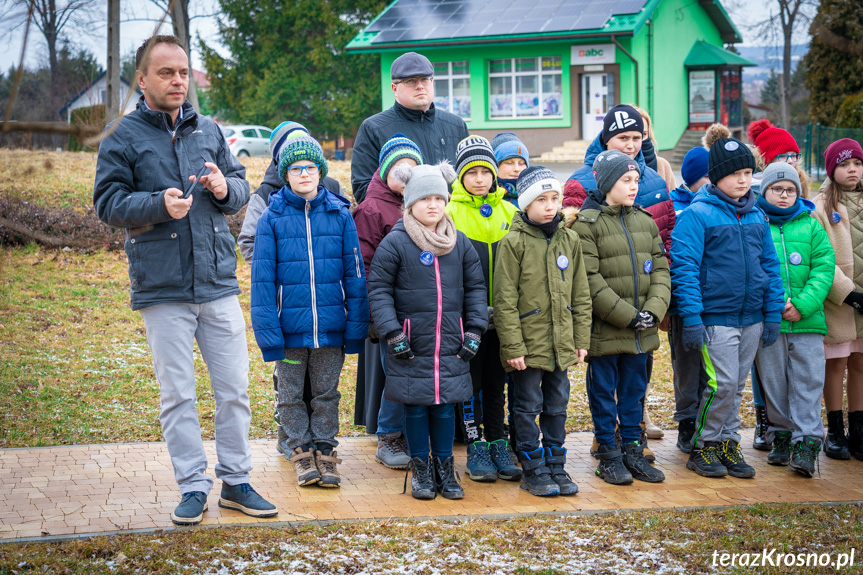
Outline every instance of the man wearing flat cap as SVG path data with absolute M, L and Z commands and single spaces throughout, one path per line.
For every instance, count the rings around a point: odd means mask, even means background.
M 395 99 L 394 106 L 364 120 L 356 136 L 351 164 L 351 182 L 354 196 L 357 202 L 362 202 L 366 189 L 379 164 L 380 151 L 385 142 L 397 132 L 401 132 L 418 145 L 427 164 L 434 164 L 444 160 L 455 163 L 457 143 L 469 135 L 465 122 L 459 117 L 447 111 L 435 108 L 433 101 L 434 97 L 433 66 L 427 57 L 414 52 L 409 52 L 398 57 L 391 66 L 392 89 Z

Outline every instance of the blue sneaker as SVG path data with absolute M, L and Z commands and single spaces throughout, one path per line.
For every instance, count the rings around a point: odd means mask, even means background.
M 510 454 L 511 452 L 509 445 L 506 439 L 500 439 L 489 443 L 490 456 L 497 471 L 497 476 L 501 479 L 509 481 L 517 481 L 521 479 L 522 475 L 522 470 L 512 462 Z
M 475 481 L 482 482 L 493 482 L 497 480 L 498 476 L 497 470 L 492 460 L 487 442 L 476 441 L 468 445 L 467 452 L 467 459 L 466 472 L 469 478 Z
M 194 525 L 199 524 L 202 520 L 204 512 L 208 510 L 207 501 L 207 494 L 199 491 L 194 491 L 183 494 L 181 502 L 171 514 L 171 518 L 172 522 L 178 525 Z
M 232 486 L 222 482 L 221 496 L 219 502 L 219 506 L 223 508 L 234 509 L 253 517 L 271 517 L 277 515 L 278 512 L 275 506 L 268 502 L 262 497 L 247 483 L 240 484 Z

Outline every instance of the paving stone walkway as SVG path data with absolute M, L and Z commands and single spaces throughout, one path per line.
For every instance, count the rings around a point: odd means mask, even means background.
M 340 438 L 342 488 L 297 487 L 292 466 L 276 452 L 273 440 L 252 441 L 252 485 L 281 511 L 273 520 L 260 520 L 218 506 L 220 483 L 216 480 L 202 524 L 234 525 L 271 522 L 406 517 L 507 515 L 560 512 L 714 506 L 763 502 L 820 502 L 863 501 L 863 461 L 834 461 L 820 456 L 821 476 L 808 480 L 785 468 L 766 465 L 766 454 L 743 446 L 747 461 L 757 468 L 757 477 L 750 480 L 727 478 L 715 479 L 701 478 L 685 468 L 686 456 L 675 447 L 676 433 L 671 430 L 662 440 L 650 441 L 659 467 L 667 475 L 664 484 L 635 483 L 629 486 L 609 486 L 593 474 L 597 462 L 587 453 L 593 436 L 587 433 L 570 434 L 567 439 L 568 457 L 567 468 L 581 490 L 576 497 L 537 498 L 510 482 L 479 484 L 462 477 L 466 497 L 459 501 L 418 501 L 402 493 L 404 472 L 387 469 L 374 461 L 376 442 L 372 437 Z M 170 512 L 180 500 L 165 443 L 137 443 L 0 450 L 0 541 L 19 539 L 93 534 L 131 530 L 171 528 Z M 455 446 L 458 469 L 464 469 L 465 446 Z M 211 470 L 216 460 L 214 442 L 205 443 Z

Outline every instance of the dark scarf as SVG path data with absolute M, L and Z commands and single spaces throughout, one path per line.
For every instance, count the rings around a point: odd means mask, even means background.
M 710 185 L 710 192 L 734 208 L 738 216 L 744 215 L 753 209 L 756 199 L 755 195 L 750 188 L 740 200 L 735 200 L 731 198 L 714 185 Z
M 802 206 L 802 203 L 799 197 L 789 208 L 781 208 L 768 202 L 764 196 L 759 196 L 755 204 L 766 213 L 769 219 L 771 224 L 775 224 L 781 226 L 798 214 Z
M 539 229 L 544 233 L 546 237 L 550 239 L 558 229 L 559 224 L 561 221 L 561 215 L 557 214 L 551 221 L 543 224 L 536 223 L 529 219 L 526 212 L 522 212 L 521 217 L 526 224 Z

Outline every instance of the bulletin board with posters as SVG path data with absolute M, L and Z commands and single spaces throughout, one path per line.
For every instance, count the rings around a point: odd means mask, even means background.
M 716 75 L 714 70 L 691 70 L 688 77 L 689 99 L 689 124 L 711 124 L 716 122 Z

